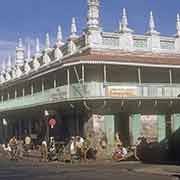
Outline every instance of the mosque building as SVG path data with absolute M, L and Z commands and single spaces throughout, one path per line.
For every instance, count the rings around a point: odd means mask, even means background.
M 113 144 L 115 135 L 118 132 L 124 144 L 129 145 L 134 145 L 139 136 L 145 136 L 150 141 L 156 141 L 160 142 L 179 128 L 180 122 L 180 18 L 178 13 L 176 23 L 176 35 L 169 37 L 161 35 L 156 29 L 154 16 L 150 11 L 149 26 L 149 30 L 144 34 L 137 34 L 129 26 L 127 13 L 125 7 L 122 11 L 122 15 L 117 32 L 108 32 L 104 31 L 101 25 L 100 14 L 100 0 L 88 0 L 88 7 L 86 27 L 83 30 L 82 34 L 77 34 L 76 18 L 72 17 L 71 33 L 66 41 L 63 41 L 61 26 L 58 27 L 57 37 L 56 41 L 52 46 L 48 32 L 46 35 L 44 48 L 40 49 L 39 38 L 36 39 L 36 52 L 32 55 L 29 47 L 26 53 L 23 42 L 20 38 L 16 48 L 15 64 L 10 56 L 7 61 L 2 64 L 0 75 L 0 119 L 1 117 L 0 134 L 1 139 L 7 139 L 14 135 L 19 136 L 23 136 L 28 133 L 35 139 L 42 139 L 48 136 L 54 136 L 59 140 L 65 140 L 72 136 L 80 135 L 84 137 L 90 135 L 98 139 L 102 134 L 106 136 L 109 144 Z M 56 123 L 52 129 L 49 125 L 49 121 L 55 119 Z

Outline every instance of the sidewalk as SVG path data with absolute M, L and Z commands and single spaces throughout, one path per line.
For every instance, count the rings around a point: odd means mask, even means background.
M 136 170 L 136 168 L 132 171 L 137 172 L 139 172 L 152 174 L 157 175 L 164 175 L 171 176 L 178 175 L 176 176 L 180 177 L 180 166 L 174 165 L 151 165 L 151 164 L 147 167 L 141 168 L 137 168 Z

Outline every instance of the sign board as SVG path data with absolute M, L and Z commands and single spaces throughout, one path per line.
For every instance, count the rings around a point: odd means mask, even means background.
M 50 124 L 51 128 L 55 128 L 54 127 L 56 124 L 56 120 L 53 118 L 52 117 L 49 121 L 49 126 Z
M 123 86 L 108 86 L 106 92 L 107 96 L 118 97 L 133 97 L 138 96 L 138 89 L 137 87 Z

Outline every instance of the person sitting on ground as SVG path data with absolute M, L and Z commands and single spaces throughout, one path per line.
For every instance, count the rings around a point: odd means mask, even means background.
M 113 160 L 120 161 L 120 160 L 124 160 L 125 156 L 127 155 L 127 151 L 126 148 L 124 148 L 121 144 L 117 144 L 117 146 L 114 151 L 113 156 L 112 155 Z

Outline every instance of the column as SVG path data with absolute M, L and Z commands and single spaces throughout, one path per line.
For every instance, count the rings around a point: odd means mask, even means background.
M 171 86 L 172 84 L 172 69 L 169 69 L 169 82 Z
M 33 96 L 34 92 L 34 87 L 32 83 L 31 85 L 31 96 Z
M 14 94 L 16 100 L 17 97 L 17 89 L 15 87 L 15 91 Z
M 107 81 L 107 68 L 105 64 L 104 66 L 104 83 L 108 82 Z
M 70 98 L 70 71 L 71 70 L 67 69 L 67 98 Z
M 24 98 L 25 94 L 25 88 L 23 88 L 22 91 L 22 95 Z
M 42 77 L 41 82 L 41 91 L 44 92 L 44 79 Z
M 82 82 L 84 86 L 85 80 L 85 68 L 83 64 L 82 65 Z
M 142 68 L 138 67 L 138 81 L 140 85 L 142 84 L 141 73 L 141 69 Z
M 57 86 L 56 74 L 55 73 L 53 83 L 53 87 L 56 88 Z

